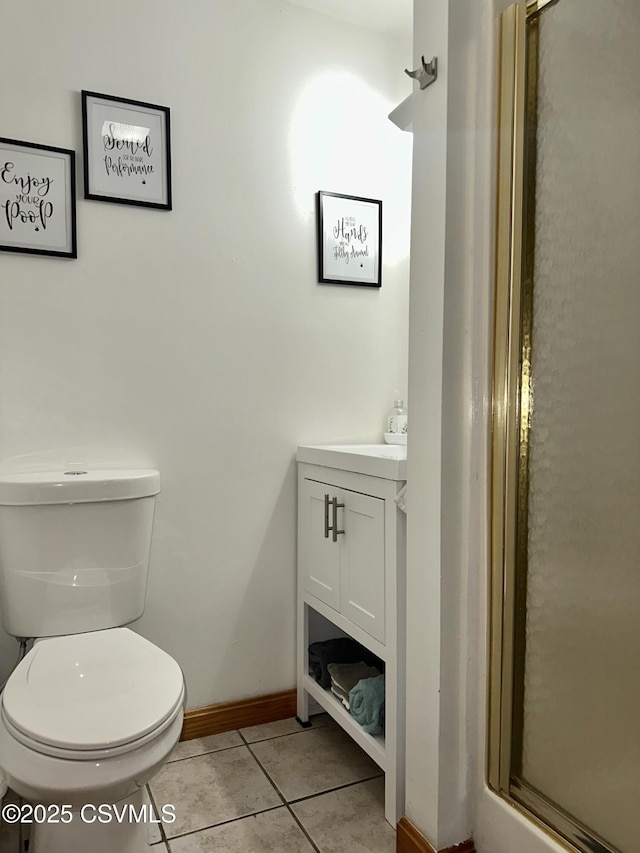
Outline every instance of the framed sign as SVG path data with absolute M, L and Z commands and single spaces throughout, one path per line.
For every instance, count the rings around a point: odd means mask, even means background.
M 83 143 L 84 153 L 84 198 L 168 210 L 172 209 L 171 183 L 170 110 L 166 107 L 82 90 Z
M 0 250 L 73 258 L 77 258 L 76 231 L 75 151 L 4 138 L 0 138 Z
M 380 287 L 382 266 L 381 249 L 382 221 L 382 201 L 319 191 L 317 197 L 319 283 L 345 284 Z

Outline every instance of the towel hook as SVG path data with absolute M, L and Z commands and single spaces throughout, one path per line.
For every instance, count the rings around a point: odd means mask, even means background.
M 420 85 L 420 89 L 425 89 L 437 79 L 437 57 L 433 57 L 429 63 L 425 62 L 424 54 L 421 58 L 421 67 L 413 71 L 405 69 L 405 73 L 410 77 L 417 80 Z

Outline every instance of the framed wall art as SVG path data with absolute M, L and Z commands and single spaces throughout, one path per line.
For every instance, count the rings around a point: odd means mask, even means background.
M 168 210 L 172 209 L 171 174 L 170 116 L 169 108 L 138 101 L 82 90 L 82 105 L 84 162 L 84 197 L 88 199 Z
M 75 151 L 5 138 L 0 138 L 0 250 L 72 258 L 77 258 L 76 227 Z
M 382 220 L 382 201 L 320 191 L 317 194 L 317 207 L 319 282 L 377 287 L 381 286 L 382 259 L 381 254 Z

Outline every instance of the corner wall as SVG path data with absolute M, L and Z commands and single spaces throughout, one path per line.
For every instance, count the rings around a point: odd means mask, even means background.
M 475 554 L 477 529 L 470 491 L 474 478 L 471 437 L 484 427 L 486 415 L 486 363 L 473 360 L 474 331 L 478 324 L 486 336 L 484 317 L 474 314 L 479 296 L 487 300 L 490 246 L 487 242 L 491 202 L 482 220 L 476 218 L 477 205 L 487 185 L 487 120 L 482 111 L 488 102 L 483 73 L 486 11 L 481 4 L 458 0 L 414 4 L 414 61 L 437 55 L 439 78 L 433 86 L 414 95 L 414 140 L 409 389 L 413 409 L 408 461 L 411 501 L 408 519 L 407 758 L 407 814 L 437 850 L 455 845 L 473 836 L 471 776 L 475 746 L 466 711 L 473 713 L 475 684 L 469 681 L 477 640 L 467 612 L 469 597 L 477 592 L 469 555 Z M 416 432 L 425 439 L 416 443 Z
M 75 149 L 78 155 L 78 259 L 74 261 L 0 253 L 0 461 L 34 466 L 42 455 L 61 461 L 158 467 L 163 487 L 157 506 L 145 616 L 134 627 L 174 656 L 185 670 L 191 708 L 289 688 L 294 684 L 295 448 L 298 443 L 382 440 L 383 420 L 396 388 L 406 392 L 410 141 L 389 124 L 387 114 L 410 88 L 401 70 L 410 62 L 403 44 L 279 0 L 112 1 L 107 8 L 80 1 L 9 0 L 0 34 L 2 136 Z M 165 212 L 82 200 L 81 88 L 171 107 L 174 211 Z M 383 199 L 383 289 L 317 285 L 314 193 L 320 189 Z M 8 674 L 17 646 L 8 636 L 1 635 L 0 674 Z

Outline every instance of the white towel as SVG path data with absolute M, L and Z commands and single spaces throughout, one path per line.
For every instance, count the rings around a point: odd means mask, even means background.
M 407 484 L 405 484 L 395 497 L 394 499 L 399 509 L 405 513 L 405 515 L 407 511 L 406 506 L 406 500 Z

